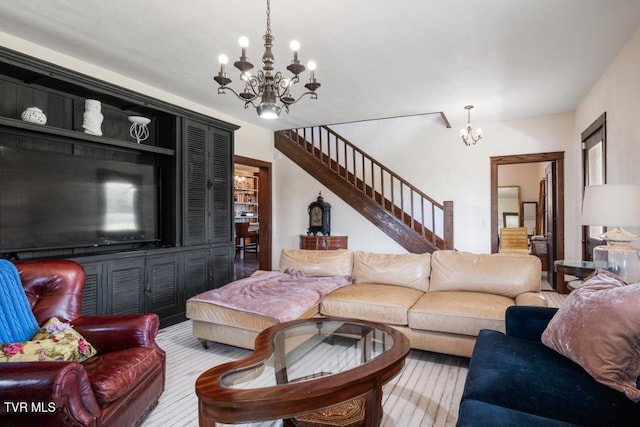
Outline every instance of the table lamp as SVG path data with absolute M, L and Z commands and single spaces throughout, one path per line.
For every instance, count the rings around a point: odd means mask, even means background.
M 599 235 L 602 239 L 606 241 L 606 245 L 594 247 L 593 258 L 594 262 L 606 262 L 611 270 L 628 283 L 640 282 L 640 253 L 630 243 L 639 237 L 623 229 L 623 226 L 631 227 L 640 226 L 640 185 L 608 185 L 601 185 L 587 186 L 584 193 L 582 215 L 582 224 L 593 226 L 612 226 L 616 228 Z

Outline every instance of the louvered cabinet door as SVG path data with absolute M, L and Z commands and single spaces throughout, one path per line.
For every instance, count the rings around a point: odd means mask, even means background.
M 186 300 L 193 296 L 204 292 L 210 288 L 211 279 L 210 275 L 211 271 L 209 267 L 210 261 L 210 249 L 185 252 L 182 255 L 183 276 L 182 274 L 183 290 L 183 299 Z
M 107 314 L 113 314 L 117 315 L 126 314 L 135 314 L 143 312 L 143 298 L 145 269 L 145 261 L 144 257 L 109 261 L 106 263 L 107 275 L 108 305 Z
M 210 225 L 210 243 L 232 243 L 233 205 L 233 146 L 231 133 L 227 131 L 211 128 L 211 138 L 208 147 L 208 155 L 209 163 L 208 168 L 210 182 L 209 195 L 210 211 L 212 215 Z
M 232 243 L 233 199 L 233 143 L 232 132 L 226 131 L 209 126 L 203 123 L 185 119 L 183 129 L 184 169 L 183 179 L 184 201 L 184 212 L 183 241 L 185 246 L 191 246 L 204 244 L 227 243 Z
M 212 288 L 218 288 L 230 282 L 234 279 L 234 266 L 235 248 L 232 246 L 219 246 L 211 249 L 210 265 L 211 273 L 210 272 L 211 280 L 211 284 Z
M 103 274 L 104 266 L 102 262 L 91 262 L 89 263 L 81 263 L 82 266 L 85 272 L 85 284 L 82 295 L 82 299 L 81 314 L 84 316 L 90 316 L 106 314 L 106 308 L 103 281 L 104 276 Z
M 177 255 L 173 254 L 150 256 L 146 258 L 146 280 L 144 293 L 145 295 L 145 311 L 156 313 L 162 318 L 178 313 L 181 309 L 179 302 L 179 291 L 178 287 L 179 273 L 179 259 Z
M 207 223 L 209 216 L 207 194 L 207 168 L 208 164 L 206 151 L 208 136 L 208 127 L 204 124 L 185 119 L 183 129 L 183 146 L 184 162 L 183 185 L 184 200 L 183 221 L 183 245 L 189 246 L 207 243 Z

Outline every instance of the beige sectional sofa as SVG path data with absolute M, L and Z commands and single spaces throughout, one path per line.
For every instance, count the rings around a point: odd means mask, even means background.
M 485 328 L 504 331 L 504 318 L 507 307 L 514 305 L 548 306 L 540 290 L 541 264 L 537 257 L 526 255 L 500 254 L 476 254 L 447 250 L 437 251 L 432 254 L 384 254 L 345 250 L 322 251 L 283 249 L 280 257 L 279 271 L 293 270 L 316 276 L 352 275 L 354 284 L 335 290 L 300 317 L 311 317 L 321 315 L 364 319 L 391 325 L 406 334 L 413 348 L 470 357 L 478 331 Z M 194 299 L 187 301 L 186 316 L 193 320 L 193 334 L 203 341 L 215 341 L 247 348 L 253 348 L 253 340 L 260 331 L 276 323 L 274 319 L 254 313 L 246 313 Z

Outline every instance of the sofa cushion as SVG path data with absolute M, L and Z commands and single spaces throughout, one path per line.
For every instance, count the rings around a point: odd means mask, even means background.
M 89 381 L 93 389 L 99 404 L 103 407 L 125 395 L 129 394 L 134 388 L 152 372 L 153 368 L 162 362 L 159 353 L 153 348 L 138 347 L 99 355 L 85 361 L 83 365 L 88 375 Z
M 320 311 L 322 315 L 362 319 L 392 325 L 408 325 L 407 313 L 410 308 L 424 294 L 418 290 L 390 285 L 374 284 L 354 284 L 332 292 L 324 298 L 320 305 Z
M 614 274 L 604 270 L 598 270 L 577 289 L 572 292 L 553 318 L 542 335 L 542 342 L 580 365 L 598 381 L 624 393 L 632 400 L 636 402 L 640 401 L 640 391 L 635 384 L 640 372 L 640 344 L 639 340 L 640 310 L 640 284 L 627 285 Z
M 359 251 L 354 254 L 354 262 L 353 273 L 356 283 L 384 284 L 410 287 L 426 293 L 429 289 L 430 261 L 431 256 L 429 253 L 421 254 L 415 254 L 411 253 L 403 254 L 383 254 Z
M 499 295 L 471 292 L 449 291 L 451 292 L 428 292 L 421 296 L 414 306 L 410 308 L 408 315 L 408 325 L 413 329 L 425 330 L 476 336 L 481 329 L 492 329 L 505 331 L 504 321 L 506 308 L 514 304 L 513 299 Z
M 541 262 L 537 257 L 527 255 L 505 254 L 476 254 L 447 250 L 440 250 L 433 253 L 431 259 L 430 291 L 471 291 L 495 294 L 513 298 L 524 292 L 540 292 Z
M 353 267 L 353 252 L 345 249 L 332 250 L 328 251 L 316 250 L 289 249 L 284 248 L 281 252 L 279 263 L 279 271 L 284 272 L 289 269 L 301 272 L 308 275 L 317 276 L 327 276 L 352 275 Z
M 636 426 L 640 417 L 640 408 L 622 393 L 598 383 L 578 365 L 538 341 L 508 336 L 498 331 L 482 330 L 479 335 L 471 358 L 462 399 L 472 399 L 526 413 L 584 426 Z
M 278 321 L 272 317 L 255 313 L 244 312 L 205 301 L 201 301 L 193 299 L 189 299 L 186 303 L 186 316 L 188 319 L 221 325 L 225 325 L 257 332 L 259 332 L 278 323 Z M 312 317 L 318 314 L 318 304 L 314 305 L 304 314 L 299 318 L 307 318 Z

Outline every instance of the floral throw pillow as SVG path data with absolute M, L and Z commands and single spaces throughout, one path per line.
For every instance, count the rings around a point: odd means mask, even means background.
M 72 361 L 81 362 L 96 354 L 95 348 L 67 323 L 61 321 L 55 317 L 51 317 L 29 341 L 0 345 L 0 362 L 22 362 L 45 361 Z

